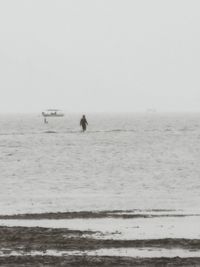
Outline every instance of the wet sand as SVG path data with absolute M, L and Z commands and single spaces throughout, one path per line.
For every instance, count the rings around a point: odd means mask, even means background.
M 178 248 L 190 251 L 200 250 L 200 239 L 171 238 L 135 240 L 99 239 L 94 238 L 96 231 L 90 231 L 72 230 L 65 228 L 52 229 L 54 228 L 12 226 L 13 227 L 4 226 L 0 226 L 0 266 L 27 266 L 75 266 L 79 267 L 84 266 L 91 266 L 95 267 L 100 266 L 106 267 L 129 266 L 191 266 L 200 266 L 200 252 L 198 257 L 153 257 L 149 258 L 145 257 L 130 257 L 108 256 L 89 256 L 86 251 L 95 251 L 100 249 L 131 248 L 158 248 L 173 249 Z M 78 218 L 82 219 L 93 218 L 108 218 L 111 216 L 122 216 L 126 215 L 131 216 L 153 216 L 153 215 L 127 212 L 121 215 L 121 211 L 105 211 L 103 212 L 70 212 L 64 213 L 30 214 L 6 216 L 0 216 L 0 219 L 14 219 L 18 220 L 23 219 L 31 220 L 40 219 L 74 219 Z M 47 251 L 52 251 L 61 252 L 61 256 L 49 255 Z M 172 214 L 167 213 L 154 216 L 176 216 Z M 73 255 L 73 251 L 80 251 L 83 255 Z M 37 252 L 43 255 L 38 255 L 33 252 Z M 67 251 L 69 255 L 64 254 Z M 15 252 L 14 256 L 11 252 Z M 147 217 L 141 217 L 145 219 Z
M 200 249 L 200 240 L 182 239 L 169 239 L 135 240 L 112 240 L 114 239 L 107 240 L 95 239 L 89 236 L 90 235 L 94 234 L 94 232 L 86 231 L 76 231 L 65 229 L 55 229 L 35 227 L 8 227 L 0 227 L 0 241 L 1 247 L 15 250 L 22 249 L 25 251 L 29 251 L 34 250 L 43 251 L 52 249 L 63 250 L 95 250 L 103 248 L 111 248 L 150 247 L 174 248 L 195 249 Z
M 121 218 L 125 219 L 136 218 L 144 218 L 165 217 L 183 217 L 187 216 L 187 214 L 180 212 L 182 211 L 172 210 L 160 210 L 156 209 L 154 210 L 125 210 L 127 211 L 121 210 L 116 210 L 95 211 L 97 212 L 91 211 L 67 212 L 47 213 L 20 214 L 6 215 L 0 215 L 0 219 L 29 219 L 27 220 L 36 219 L 79 219 L 100 218 Z M 191 216 L 200 216 L 200 214 L 192 213 L 193 214 L 188 214 Z
M 57 267 L 63 266 L 72 267 L 88 267 L 86 266 L 95 267 L 120 267 L 124 266 L 129 267 L 133 266 L 158 267 L 169 267 L 173 266 L 180 267 L 185 266 L 189 267 L 196 266 L 196 267 L 200 266 L 200 259 L 198 258 L 183 259 L 179 258 L 175 258 L 171 259 L 167 258 L 141 258 L 111 257 L 95 257 L 83 256 L 85 257 L 79 256 L 60 257 L 46 256 L 39 256 L 31 257 L 21 256 L 23 257 L 18 257 L 0 258 L 0 266 L 9 267 L 42 267 L 40 266 Z
M 200 240 L 171 239 L 155 240 L 133 240 L 129 241 L 125 240 L 96 240 L 86 236 L 92 234 L 91 232 L 73 231 L 66 229 L 54 229 L 34 227 L 0 227 L 0 242 L 1 252 L 5 252 L 0 258 L 0 265 L 3 266 L 95 266 L 144 266 L 200 266 L 200 258 L 181 258 L 177 257 L 173 258 L 140 258 L 103 256 L 73 255 L 56 257 L 52 255 L 35 256 L 25 254 L 37 251 L 45 253 L 47 250 L 64 251 L 72 251 L 76 250 L 81 251 L 94 250 L 104 248 L 147 247 L 183 248 L 190 249 L 200 249 Z M 8 256 L 11 251 L 19 252 L 19 256 Z

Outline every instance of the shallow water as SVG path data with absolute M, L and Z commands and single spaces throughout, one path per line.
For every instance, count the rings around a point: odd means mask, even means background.
M 0 251 L 0 257 L 4 257 L 17 256 L 55 256 L 59 257 L 64 256 L 99 256 L 107 256 L 128 257 L 132 257 L 145 258 L 143 257 L 152 258 L 157 258 L 164 257 L 171 258 L 176 257 L 187 258 L 196 257 L 200 257 L 200 251 L 198 250 L 190 250 L 174 248 L 172 249 L 156 248 L 152 247 L 150 248 L 128 248 L 102 249 L 91 251 L 64 251 L 48 250 L 44 252 L 42 251 L 36 251 L 26 252 L 14 251 L 8 250 Z
M 125 219 L 114 219 L 110 218 L 98 219 L 77 219 L 43 220 L 0 220 L 0 226 L 11 226 L 36 227 L 59 228 L 66 228 L 72 230 L 91 231 L 98 232 L 92 235 L 93 238 L 102 239 L 125 240 L 135 240 L 154 239 L 175 238 L 196 239 L 200 239 L 200 216 L 189 216 L 185 217 L 175 217 L 147 218 Z M 91 237 L 91 233 L 87 236 Z
M 0 214 L 7 214 L 33 212 L 81 210 L 88 210 L 167 209 L 190 211 L 194 209 L 200 211 L 200 181 L 199 177 L 200 169 L 199 161 L 200 155 L 200 114 L 169 115 L 165 114 L 134 114 L 102 115 L 88 114 L 89 130 L 84 134 L 80 132 L 78 115 L 68 115 L 64 118 L 49 119 L 49 123 L 45 126 L 40 115 L 0 115 L 0 167 L 1 175 L 0 198 Z

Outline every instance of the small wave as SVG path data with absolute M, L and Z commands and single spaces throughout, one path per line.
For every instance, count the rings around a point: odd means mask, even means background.
M 108 130 L 102 130 L 90 131 L 87 132 L 91 133 L 124 133 L 131 132 L 135 132 L 135 130 L 133 129 L 112 129 Z
M 17 136 L 32 135 L 36 135 L 40 133 L 38 132 L 13 132 L 9 133 L 0 133 L 0 136 Z
M 115 129 L 111 130 L 106 131 L 108 132 L 133 132 L 136 130 L 130 129 Z
M 54 131 L 46 131 L 43 133 L 52 134 L 56 134 L 58 132 Z
M 89 133 L 87 134 L 103 133 L 120 133 L 131 132 L 135 132 L 135 130 L 131 130 L 117 129 L 112 129 L 110 130 L 88 130 L 83 134 L 85 134 Z M 77 134 L 84 133 L 80 130 L 70 130 L 68 131 L 45 131 L 42 133 L 53 134 L 74 134 L 79 133 Z

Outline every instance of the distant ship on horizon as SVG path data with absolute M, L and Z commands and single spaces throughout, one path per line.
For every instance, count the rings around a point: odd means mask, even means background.
M 64 117 L 64 114 L 61 110 L 57 109 L 48 109 L 44 111 L 43 110 L 42 115 L 44 117 Z

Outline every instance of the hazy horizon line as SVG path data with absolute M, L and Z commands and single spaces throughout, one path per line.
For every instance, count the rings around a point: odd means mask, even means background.
M 110 111 L 71 111 L 62 109 L 58 109 L 65 113 L 66 114 L 133 114 L 137 113 L 142 114 L 163 114 L 161 113 L 171 114 L 190 113 L 200 113 L 200 110 L 151 110 L 143 110 L 125 111 L 114 111 L 116 110 Z M 38 114 L 42 114 L 43 109 L 42 111 L 0 111 L 0 116 L 1 114 L 15 115 L 20 114 L 24 115 Z

